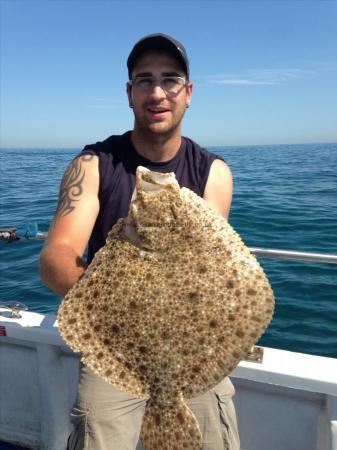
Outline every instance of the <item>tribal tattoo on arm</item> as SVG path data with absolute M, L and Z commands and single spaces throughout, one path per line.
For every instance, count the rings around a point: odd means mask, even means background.
M 80 196 L 82 195 L 83 191 L 83 182 L 85 175 L 85 169 L 83 163 L 88 162 L 92 160 L 95 154 L 87 154 L 75 159 L 68 167 L 63 177 L 61 184 L 57 209 L 57 216 L 61 217 L 65 216 L 70 213 L 75 209 L 75 203 L 80 200 Z

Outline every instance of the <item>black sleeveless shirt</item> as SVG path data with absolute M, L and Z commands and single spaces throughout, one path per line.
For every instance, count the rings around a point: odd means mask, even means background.
M 135 185 L 135 176 L 136 168 L 140 165 L 157 172 L 174 172 L 180 187 L 187 187 L 200 196 L 203 196 L 211 165 L 218 156 L 202 148 L 190 139 L 182 137 L 181 145 L 177 153 L 171 160 L 163 162 L 153 162 L 139 155 L 133 146 L 131 140 L 131 132 L 129 131 L 122 135 L 112 136 L 101 142 L 86 146 L 79 156 L 87 154 L 96 154 L 99 159 L 99 196 L 100 210 L 89 241 L 88 250 L 88 264 L 93 258 L 95 253 L 104 245 L 108 233 L 117 220 L 127 216 L 130 202 Z

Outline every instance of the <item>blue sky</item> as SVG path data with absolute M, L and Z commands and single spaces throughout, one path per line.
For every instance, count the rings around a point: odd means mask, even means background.
M 191 67 L 191 77 L 194 82 L 194 97 L 184 120 L 183 133 L 203 145 L 231 145 L 321 142 L 337 142 L 337 2 L 333 0 L 233 1 L 131 1 L 1 0 L 1 147 L 80 147 L 133 128 L 133 117 L 125 96 L 125 83 L 127 79 L 126 59 L 134 43 L 145 34 L 160 32 L 171 34 L 183 43 L 189 55 Z

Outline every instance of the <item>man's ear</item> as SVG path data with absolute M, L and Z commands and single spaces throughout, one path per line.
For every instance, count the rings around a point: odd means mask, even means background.
M 126 90 L 128 98 L 129 103 L 129 107 L 132 108 L 133 108 L 132 93 L 132 87 L 130 83 L 128 81 L 126 84 Z
M 188 82 L 186 86 L 186 103 L 188 106 L 186 107 L 189 107 L 190 104 L 192 99 L 193 88 L 193 84 L 192 82 Z

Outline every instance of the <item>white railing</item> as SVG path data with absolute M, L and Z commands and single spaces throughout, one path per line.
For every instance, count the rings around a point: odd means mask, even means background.
M 304 252 L 295 251 L 279 249 L 270 249 L 253 247 L 249 247 L 249 250 L 256 256 L 279 259 L 296 260 L 310 262 L 329 263 L 333 264 L 337 264 L 337 255 L 320 253 Z

